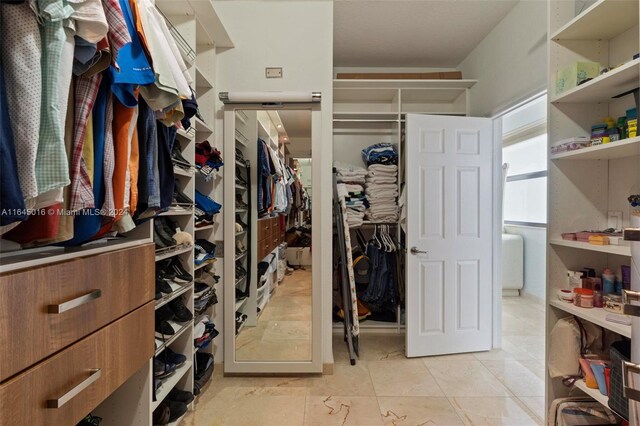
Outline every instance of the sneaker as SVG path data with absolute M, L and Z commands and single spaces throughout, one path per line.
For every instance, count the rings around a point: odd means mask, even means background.
M 243 229 L 245 229 L 247 228 L 247 224 L 243 222 L 240 218 L 240 215 L 237 214 L 236 217 L 236 223 L 241 225 Z
M 155 337 L 162 340 L 166 340 L 175 334 L 173 327 L 166 321 L 156 322 L 155 331 Z
M 156 228 L 154 224 L 154 235 L 153 239 L 156 246 L 156 250 L 167 248 L 173 245 L 170 241 L 168 241 L 161 237 Z
M 175 373 L 177 366 L 169 362 L 165 363 L 156 357 L 154 360 L 154 366 L 153 364 L 154 372 L 154 378 L 163 379 L 170 376 Z
M 172 364 L 173 364 L 177 367 L 181 366 L 186 362 L 187 358 L 185 355 L 178 353 L 174 352 L 171 348 L 166 348 L 163 355 L 167 363 Z
M 156 276 L 156 292 L 168 294 L 173 292 L 173 290 L 171 287 L 163 278 Z
M 180 402 L 174 401 L 167 399 L 161 403 L 161 405 L 166 404 L 169 408 L 169 423 L 174 422 L 177 420 L 187 412 L 188 408 L 186 404 Z
M 236 254 L 242 254 L 246 252 L 246 249 L 244 245 L 241 240 L 237 239 L 236 242 Z
M 100 417 L 95 416 L 91 415 L 87 415 L 83 420 L 79 422 L 76 426 L 99 426 L 103 419 Z
M 158 243 L 155 237 L 157 236 L 160 240 L 166 247 L 176 245 L 177 243 L 172 237 L 175 232 L 168 231 L 166 223 L 162 218 L 157 218 L 159 219 L 154 220 L 154 239 L 158 245 Z
M 169 259 L 167 263 L 167 269 L 176 276 L 172 279 L 178 283 L 190 283 L 193 279 L 192 275 L 187 272 L 184 267 L 180 261 L 177 257 L 174 257 Z
M 236 233 L 240 233 L 244 231 L 244 228 L 239 223 L 235 223 L 235 231 Z
M 156 301 L 161 299 L 163 297 L 161 292 L 156 290 L 155 297 L 155 299 Z
M 169 308 L 173 311 L 176 320 L 180 322 L 185 322 L 189 321 L 193 319 L 193 315 L 185 305 L 181 297 L 173 300 L 168 304 Z
M 241 209 L 248 209 L 249 205 L 245 202 L 243 201 L 242 196 L 241 194 L 237 194 L 236 199 L 236 208 Z
M 179 402 L 187 405 L 194 400 L 194 396 L 192 392 L 185 391 L 175 388 L 168 393 L 167 399 L 175 402 Z
M 247 274 L 246 270 L 241 266 L 240 265 L 236 265 L 235 271 L 236 275 L 236 279 L 239 279 L 245 277 Z

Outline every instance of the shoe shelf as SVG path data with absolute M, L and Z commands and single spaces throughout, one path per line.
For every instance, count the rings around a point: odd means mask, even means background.
M 180 329 L 172 336 L 168 339 L 164 341 L 160 339 L 156 338 L 155 341 L 160 343 L 155 351 L 154 356 L 156 356 L 162 352 L 165 348 L 170 346 L 174 342 L 188 330 L 192 329 L 194 324 L 192 319 L 182 325 Z
M 180 246 L 175 246 L 163 249 L 156 250 L 156 254 L 155 259 L 156 262 L 192 251 L 194 246 L 188 245 L 178 245 Z
M 195 124 L 195 128 L 196 132 L 200 132 L 210 134 L 214 133 L 213 132 L 213 130 L 202 120 L 196 117 L 194 117 Z
M 237 286 L 246 280 L 246 276 L 244 276 L 238 279 L 236 279 L 235 284 L 235 286 Z
M 240 161 L 236 159 L 235 164 L 236 162 L 236 166 L 241 167 L 246 167 L 246 163 L 242 161 Z
M 171 206 L 168 211 L 158 214 L 158 216 L 174 216 L 193 215 L 194 211 L 193 207 L 185 208 L 181 206 Z
M 196 227 L 194 228 L 195 232 L 206 230 L 212 229 L 214 228 L 214 224 L 210 224 L 212 225 L 208 225 L 201 227 Z
M 611 160 L 631 157 L 640 155 L 640 137 L 635 137 L 605 144 L 585 148 L 572 151 L 555 154 L 550 156 L 551 160 Z
M 160 404 L 167 396 L 170 392 L 184 376 L 188 372 L 191 370 L 192 365 L 192 361 L 186 361 L 182 366 L 178 367 L 174 373 L 165 379 L 161 379 L 162 384 L 156 393 L 156 401 L 152 401 L 152 411 L 156 409 Z
M 236 232 L 235 237 L 238 238 L 236 237 L 241 237 L 247 234 L 247 231 L 243 231 L 239 232 Z
M 243 308 L 243 307 L 247 302 L 249 299 L 247 296 L 246 298 L 239 300 L 236 301 L 235 306 L 236 311 L 238 311 Z
M 166 295 L 160 299 L 156 301 L 155 310 L 165 305 L 176 298 L 184 294 L 192 288 L 193 288 L 193 282 L 186 284 L 180 284 L 170 283 L 169 285 L 174 289 L 173 292 Z
M 622 256 L 631 257 L 631 251 L 630 246 L 618 245 L 606 245 L 602 246 L 590 244 L 585 242 L 557 239 L 552 239 L 548 242 L 552 245 L 557 246 L 561 246 L 578 249 L 598 252 Z
M 583 308 L 575 306 L 571 303 L 563 302 L 559 300 L 550 300 L 549 305 L 571 314 L 616 333 L 629 338 L 631 337 L 631 326 L 616 323 L 606 320 L 606 316 L 610 313 L 602 308 Z
M 214 85 L 212 81 L 207 77 L 206 73 L 197 66 L 196 67 L 196 88 L 200 91 L 199 89 L 210 89 L 214 87 Z
M 176 165 L 174 165 L 174 174 L 180 176 L 189 177 L 193 177 L 194 175 L 193 169 L 186 170 L 183 168 Z
M 245 251 L 245 252 L 235 256 L 235 261 L 236 261 L 240 260 L 246 256 L 247 256 L 248 252 L 249 251 Z
M 187 131 L 183 129 L 177 129 L 176 135 L 184 141 L 189 142 L 193 141 L 195 137 L 195 129 L 191 128 Z
M 245 185 L 236 183 L 235 186 L 236 189 L 239 190 L 245 191 L 247 190 L 247 186 Z
M 194 266 L 194 272 L 199 270 L 207 266 L 215 263 L 217 259 L 218 258 L 214 258 L 210 260 L 212 261 L 206 261 L 199 265 Z

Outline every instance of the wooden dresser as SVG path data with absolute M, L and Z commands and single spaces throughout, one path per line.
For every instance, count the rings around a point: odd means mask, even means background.
M 0 275 L 0 386 L 0 426 L 35 425 L 74 425 L 93 410 L 153 357 L 154 303 L 154 244 L 146 244 L 139 246 L 8 273 Z
M 284 229 L 280 225 L 280 220 L 279 216 L 274 218 L 265 218 L 257 220 L 257 241 L 258 239 L 257 248 L 257 259 L 260 261 L 275 249 L 278 245 L 284 241 Z

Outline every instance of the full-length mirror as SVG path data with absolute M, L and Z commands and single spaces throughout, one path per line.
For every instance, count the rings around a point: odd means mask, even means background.
M 230 267 L 229 237 L 225 234 L 225 286 L 234 285 L 233 294 L 225 288 L 225 372 L 312 372 L 309 368 L 300 366 L 314 364 L 314 351 L 321 343 L 314 338 L 313 219 L 313 185 L 314 181 L 313 136 L 313 110 L 301 105 L 295 107 L 260 109 L 249 106 L 233 108 L 235 169 L 233 175 L 233 279 L 227 278 Z M 226 208 L 229 208 L 230 196 L 226 192 L 232 185 L 225 185 Z M 233 309 L 233 323 L 229 323 L 228 309 Z M 225 126 L 230 126 L 230 114 L 226 111 Z M 292 367 L 284 368 L 282 363 L 289 363 Z M 225 231 L 232 227 L 225 222 Z M 253 364 L 253 368 L 241 368 Z M 230 295 L 234 303 L 227 300 Z

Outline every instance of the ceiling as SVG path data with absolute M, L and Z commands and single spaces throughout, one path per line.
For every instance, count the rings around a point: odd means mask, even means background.
M 289 139 L 289 143 L 287 144 L 291 157 L 311 157 L 311 110 L 279 110 L 278 114 L 283 125 L 285 131 Z
M 334 67 L 417 67 L 456 68 L 467 56 L 510 11 L 517 4 L 519 0 L 406 0 L 366 1 L 343 0 L 334 2 Z

